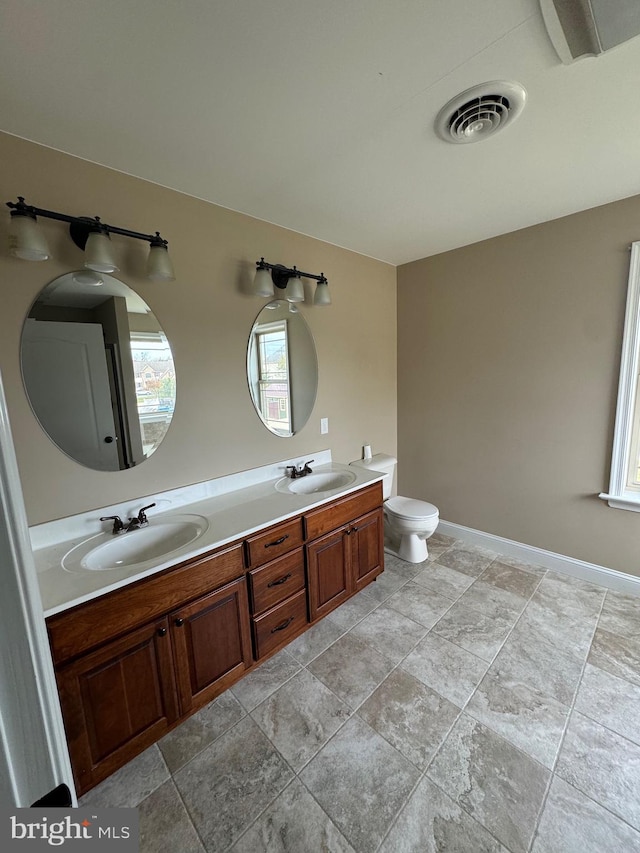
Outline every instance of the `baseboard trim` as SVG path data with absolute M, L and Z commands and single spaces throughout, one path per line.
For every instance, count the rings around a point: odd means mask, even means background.
M 625 573 L 515 541 L 446 521 L 440 520 L 437 532 L 453 537 L 466 543 L 486 548 L 499 554 L 517 559 L 594 583 L 607 588 L 628 594 L 640 596 L 640 578 Z

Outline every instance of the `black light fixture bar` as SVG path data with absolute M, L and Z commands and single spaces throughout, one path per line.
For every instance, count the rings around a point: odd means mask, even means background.
M 260 261 L 256 261 L 256 266 L 258 270 L 263 269 L 270 270 L 274 284 L 281 289 L 285 288 L 289 279 L 293 277 L 300 277 L 314 280 L 321 284 L 325 284 L 329 282 L 323 273 L 317 274 L 308 273 L 297 269 L 297 267 L 288 268 L 280 264 L 272 264 L 268 262 L 262 257 Z
M 112 233 L 146 241 L 153 245 L 166 247 L 169 243 L 162 238 L 158 232 L 153 235 L 122 228 L 102 222 L 99 217 L 78 217 L 25 204 L 24 197 L 18 197 L 18 202 L 6 202 L 7 207 L 19 214 L 34 217 L 38 216 L 68 223 L 70 227 L 70 232 L 73 240 L 80 248 L 84 249 L 89 234 L 93 231 L 100 231 L 104 233 Z

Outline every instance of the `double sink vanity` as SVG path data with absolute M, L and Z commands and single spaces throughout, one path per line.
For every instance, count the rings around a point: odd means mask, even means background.
M 121 505 L 32 528 L 32 540 L 69 748 L 78 794 L 86 792 L 376 578 L 383 570 L 383 521 L 381 476 L 331 462 L 329 451 L 316 454 L 312 473 L 293 478 L 282 476 L 287 462 L 150 497 L 131 505 Z M 100 515 L 135 515 L 143 502 L 157 505 L 148 511 L 148 526 L 115 535 Z

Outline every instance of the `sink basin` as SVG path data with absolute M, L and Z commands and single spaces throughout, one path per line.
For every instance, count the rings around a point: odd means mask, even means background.
M 180 549 L 199 538 L 208 528 L 208 522 L 204 517 L 193 515 L 175 515 L 163 520 L 151 520 L 149 526 L 119 535 L 104 533 L 92 537 L 69 551 L 62 559 L 63 568 L 70 572 L 83 571 L 106 571 L 125 568 L 144 568 L 156 561 Z
M 315 472 L 299 478 L 291 479 L 286 477 L 276 482 L 275 486 L 277 490 L 284 493 L 310 495 L 326 492 L 349 485 L 357 479 L 355 473 L 344 471 L 330 471 L 328 472 Z

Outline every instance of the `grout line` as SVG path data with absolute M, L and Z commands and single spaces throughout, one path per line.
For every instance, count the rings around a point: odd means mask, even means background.
M 583 664 L 578 678 L 561 737 L 557 747 L 555 759 L 552 766 L 546 790 L 538 813 L 528 851 L 532 850 L 537 837 L 540 824 L 548 799 L 552 783 L 556 775 L 556 770 L 562 750 L 575 705 L 575 702 L 579 691 L 593 641 L 603 609 L 606 596 L 606 591 L 599 609 L 597 618 L 595 621 L 591 639 L 587 648 Z

